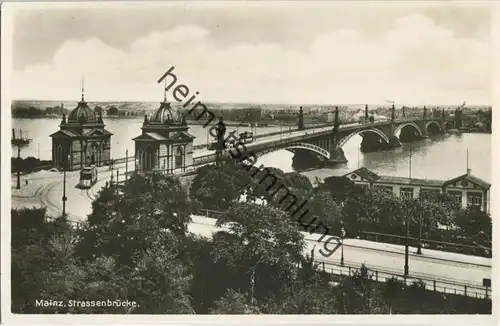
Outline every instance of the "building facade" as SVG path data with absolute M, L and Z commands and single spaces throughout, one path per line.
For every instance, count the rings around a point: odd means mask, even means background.
M 441 180 L 421 179 L 387 176 L 381 176 L 363 167 L 344 175 L 356 184 L 368 188 L 378 188 L 393 193 L 396 197 L 415 198 L 419 198 L 424 197 L 428 194 L 445 192 L 453 196 L 457 202 L 464 208 L 470 206 L 479 206 L 481 210 L 489 213 L 490 205 L 490 184 L 472 175 L 470 170 L 465 174 L 449 180 Z
M 82 97 L 76 108 L 69 113 L 67 119 L 64 113 L 60 126 L 60 130 L 50 135 L 52 139 L 52 159 L 53 167 L 60 169 L 75 170 L 81 169 L 86 166 L 94 165 L 99 166 L 110 164 L 111 140 L 112 133 L 106 130 L 101 114 L 97 116 L 84 100 L 83 89 L 82 91 Z
M 165 97 L 159 108 L 154 113 L 150 118 L 146 114 L 141 128 L 142 134 L 134 139 L 135 145 L 135 150 L 136 172 L 141 173 L 155 171 L 159 171 L 165 173 L 172 173 L 180 171 L 185 171 L 187 167 L 193 165 L 193 141 L 195 137 L 188 132 L 189 127 L 180 111 L 173 109 Z

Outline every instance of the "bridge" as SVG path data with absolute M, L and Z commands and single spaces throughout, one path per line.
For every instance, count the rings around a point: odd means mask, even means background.
M 325 163 L 347 163 L 342 147 L 355 135 L 363 136 L 361 147 L 373 151 L 393 148 L 401 146 L 401 141 L 406 141 L 426 138 L 430 134 L 442 133 L 454 126 L 442 114 L 440 118 L 424 116 L 420 118 L 400 119 L 394 119 L 394 107 L 391 119 L 376 122 L 339 124 L 337 108 L 335 115 L 335 121 L 327 125 L 298 130 L 279 132 L 261 135 L 251 143 L 237 146 L 239 149 L 226 150 L 222 152 L 212 151 L 205 149 L 196 152 L 193 158 L 193 165 L 198 166 L 214 162 L 219 158 L 227 159 L 234 156 L 243 157 L 254 156 L 254 160 L 261 156 L 274 151 L 285 149 L 293 152 L 297 150 L 307 150 L 313 152 L 323 159 Z M 226 140 L 232 139 L 226 136 Z

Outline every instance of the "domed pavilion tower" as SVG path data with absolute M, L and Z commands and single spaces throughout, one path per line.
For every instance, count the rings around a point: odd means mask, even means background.
M 82 97 L 76 108 L 69 113 L 67 120 L 64 112 L 60 126 L 60 130 L 49 136 L 52 138 L 52 161 L 55 168 L 65 168 L 68 170 L 77 170 L 87 166 L 95 165 L 100 166 L 109 164 L 111 147 L 111 133 L 105 129 L 105 125 L 102 118 L 102 114 L 97 115 L 88 105 L 84 98 L 84 91 L 82 85 Z
M 181 111 L 177 109 L 172 108 L 166 97 L 165 93 L 163 102 L 160 103 L 160 107 L 156 110 L 150 118 L 145 114 L 141 135 L 133 139 L 135 143 L 135 149 L 136 171 L 139 173 L 145 173 L 153 171 L 159 171 L 170 174 L 172 173 L 186 171 L 186 167 L 191 166 L 193 162 L 193 141 L 195 137 L 188 132 L 189 128 Z

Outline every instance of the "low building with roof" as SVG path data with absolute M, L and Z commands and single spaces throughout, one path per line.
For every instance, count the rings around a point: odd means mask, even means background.
M 469 168 L 467 173 L 449 180 L 422 179 L 379 175 L 363 167 L 343 175 L 356 184 L 368 188 L 375 188 L 385 190 L 392 193 L 397 197 L 410 198 L 420 198 L 432 193 L 440 193 L 445 192 L 453 196 L 458 203 L 464 208 L 470 206 L 478 206 L 484 211 L 489 213 L 490 193 L 491 184 L 472 175 Z
M 140 136 L 133 138 L 135 145 L 136 172 L 141 173 L 155 171 L 160 171 L 164 173 L 173 173 L 179 171 L 185 171 L 187 167 L 193 165 L 193 141 L 195 137 L 188 132 L 189 128 L 183 115 L 180 110 L 172 108 L 170 104 L 167 100 L 165 95 L 164 100 L 150 118 L 146 114 L 141 128 L 142 132 Z
M 76 170 L 92 165 L 101 166 L 110 164 L 111 140 L 112 133 L 106 130 L 101 114 L 97 115 L 88 105 L 84 98 L 84 92 L 82 86 L 82 97 L 76 108 L 69 113 L 67 119 L 64 113 L 60 126 L 60 130 L 50 135 L 52 139 L 52 166 L 59 169 Z

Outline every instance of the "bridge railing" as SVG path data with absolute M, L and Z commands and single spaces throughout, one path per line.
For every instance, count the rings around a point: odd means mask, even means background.
M 405 285 L 410 285 L 415 282 L 422 282 L 425 286 L 426 290 L 450 294 L 461 295 L 478 298 L 492 298 L 492 288 L 464 282 L 435 278 L 410 271 L 409 276 L 405 276 L 400 273 L 378 267 L 365 266 L 370 274 L 371 279 L 377 282 L 386 282 L 393 278 L 402 281 Z M 335 262 L 327 261 L 323 259 L 316 259 L 322 269 L 326 272 L 341 276 L 352 276 L 354 272 L 360 270 L 361 265 L 348 262 L 344 262 L 344 265 Z
M 333 123 L 326 123 L 322 124 L 307 126 L 301 130 L 296 128 L 286 131 L 287 130 L 255 135 L 255 139 L 259 139 L 281 134 L 285 135 L 288 133 L 295 133 L 303 130 L 308 135 L 315 135 L 321 133 L 327 133 L 331 131 L 320 130 L 326 127 L 333 127 Z M 213 162 L 216 154 L 209 154 L 193 158 L 193 166 L 197 166 L 199 165 Z M 386 124 L 391 121 L 376 121 L 372 123 L 364 123 L 350 122 L 339 125 L 341 128 L 361 126 L 362 127 L 369 125 L 374 126 Z M 123 157 L 109 160 L 104 162 L 104 165 L 110 165 L 121 164 L 127 162 L 135 162 L 135 156 L 130 156 L 128 157 Z M 301 139 L 304 135 L 297 135 L 289 136 L 287 135 L 285 139 L 280 139 L 280 141 L 296 141 Z M 409 119 L 399 119 L 395 121 L 396 123 L 408 121 L 417 121 L 421 119 L 407 118 Z M 196 150 L 207 148 L 207 144 L 199 144 L 192 147 Z

